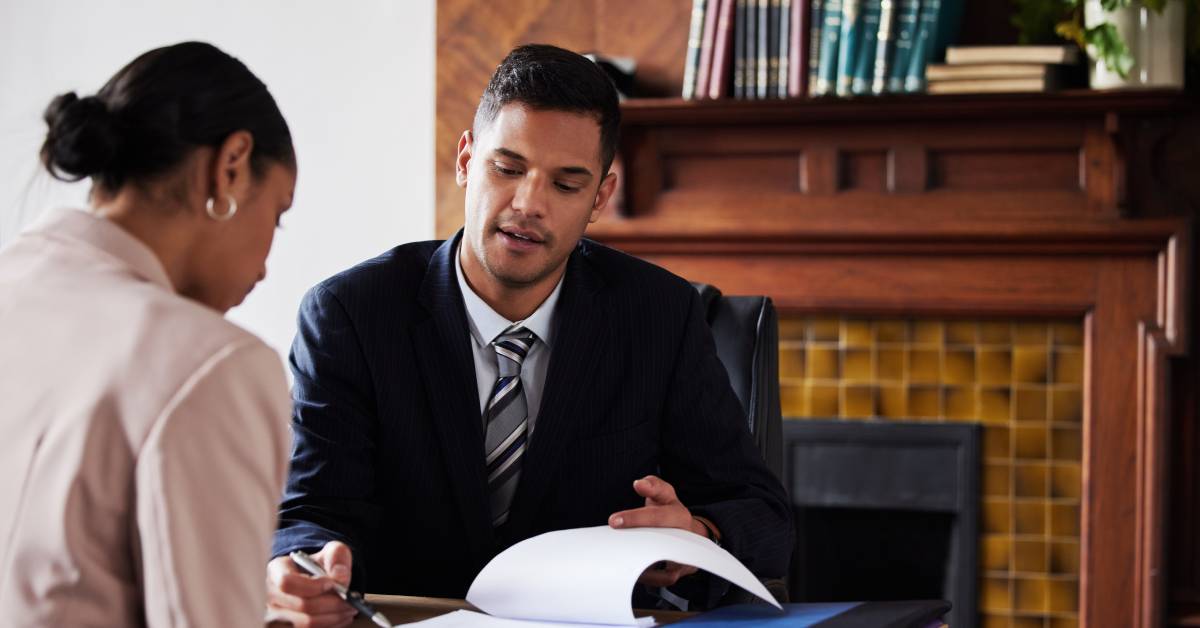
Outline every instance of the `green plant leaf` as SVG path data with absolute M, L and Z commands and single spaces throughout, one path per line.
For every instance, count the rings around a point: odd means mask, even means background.
M 1108 69 L 1116 72 L 1123 78 L 1127 78 L 1134 62 L 1131 52 L 1113 24 L 1104 23 L 1097 26 L 1085 29 L 1083 37 L 1089 51 L 1096 59 L 1097 63 L 1103 63 Z
M 1101 0 L 1101 5 L 1105 11 L 1111 12 L 1132 5 L 1135 0 Z
M 1056 34 L 1065 39 L 1073 41 L 1082 48 L 1086 49 L 1086 42 L 1084 38 L 1085 31 L 1082 25 L 1078 21 L 1072 20 L 1059 22 L 1055 28 Z
M 1156 13 L 1161 14 L 1165 8 L 1168 0 L 1141 0 L 1142 4 Z
M 1018 43 L 1023 45 L 1038 44 L 1050 44 L 1056 42 L 1055 24 L 1069 16 L 1072 10 L 1072 0 L 1013 0 L 1016 10 L 1010 21 L 1018 30 Z

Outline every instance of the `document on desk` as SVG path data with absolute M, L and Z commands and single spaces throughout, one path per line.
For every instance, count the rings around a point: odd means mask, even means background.
M 657 528 L 613 529 L 606 526 L 549 532 L 518 543 L 494 558 L 478 575 L 469 589 L 466 600 L 486 614 L 460 611 L 422 622 L 422 628 L 542 628 L 555 625 L 603 624 L 617 626 L 643 626 L 654 621 L 650 618 L 635 619 L 630 600 L 635 582 L 645 569 L 663 560 L 694 566 L 725 579 L 776 607 L 781 607 L 752 573 L 728 552 L 705 538 L 684 530 Z

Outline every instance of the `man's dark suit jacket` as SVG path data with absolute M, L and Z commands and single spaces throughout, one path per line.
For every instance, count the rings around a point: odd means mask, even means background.
M 720 363 L 695 290 L 683 280 L 655 266 L 584 239 L 570 255 L 555 318 L 556 327 L 543 396 L 507 524 L 495 532 L 490 523 L 485 476 L 483 430 L 465 309 L 455 272 L 455 251 L 461 233 L 449 241 L 405 244 L 318 284 L 304 297 L 290 363 L 295 376 L 294 449 L 272 555 L 280 556 L 298 548 L 316 552 L 329 540 L 342 540 L 353 549 L 355 586 L 372 592 L 462 598 L 476 574 L 497 552 L 518 541 L 550 530 L 604 525 L 612 512 L 644 505 L 631 486 L 635 479 L 655 473 L 673 484 L 682 503 L 720 527 L 724 546 L 762 578 L 784 576 L 793 535 L 785 492 L 754 447 L 742 409 Z

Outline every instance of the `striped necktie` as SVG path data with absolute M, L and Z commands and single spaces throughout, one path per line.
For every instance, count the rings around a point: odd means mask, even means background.
M 512 499 L 519 479 L 522 456 L 526 449 L 528 417 L 527 404 L 520 377 L 521 365 L 537 337 L 521 326 L 507 329 L 492 344 L 498 359 L 498 377 L 484 412 L 487 480 L 493 526 L 500 526 L 507 520 Z

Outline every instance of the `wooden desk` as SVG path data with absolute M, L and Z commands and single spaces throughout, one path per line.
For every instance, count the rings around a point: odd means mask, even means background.
M 460 609 L 476 610 L 464 600 L 436 598 L 367 594 L 367 601 L 389 618 L 395 624 L 408 623 L 427 619 Z M 690 616 L 692 614 L 675 611 L 657 611 L 635 610 L 635 614 L 639 617 L 652 614 L 660 624 L 669 624 Z M 360 616 L 352 623 L 352 628 L 371 628 L 375 626 L 368 619 Z

